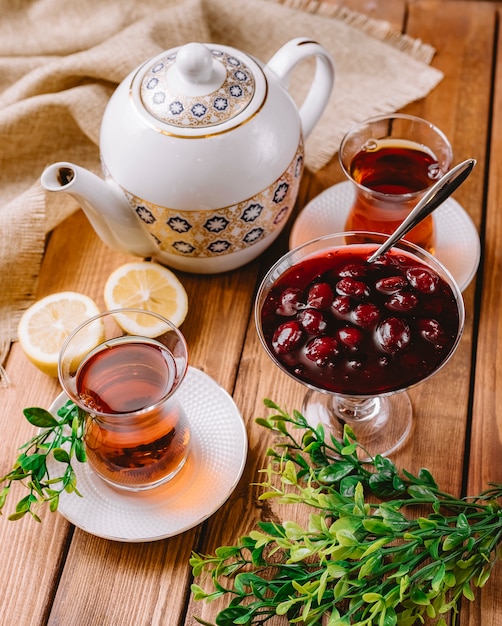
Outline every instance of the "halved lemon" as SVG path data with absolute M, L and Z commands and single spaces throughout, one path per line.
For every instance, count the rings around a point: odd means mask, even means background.
M 108 309 L 134 308 L 156 313 L 168 319 L 176 326 L 180 326 L 185 319 L 188 308 L 188 299 L 185 289 L 180 281 L 173 272 L 161 265 L 154 262 L 139 261 L 124 264 L 116 269 L 107 279 L 104 290 L 104 299 Z M 149 324 L 146 316 L 121 316 L 119 322 L 126 332 L 133 334 L 146 334 L 152 337 L 156 329 L 144 327 Z
M 97 305 L 92 299 L 81 293 L 68 291 L 51 294 L 37 301 L 24 312 L 18 324 L 18 339 L 23 350 L 29 360 L 44 373 L 57 377 L 58 358 L 63 343 L 70 333 L 84 321 L 100 313 Z M 89 337 L 89 349 L 95 347 L 103 338 L 97 330 L 95 337 Z

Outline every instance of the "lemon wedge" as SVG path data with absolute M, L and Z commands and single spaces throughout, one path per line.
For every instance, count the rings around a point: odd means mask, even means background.
M 124 264 L 111 273 L 106 282 L 104 290 L 104 300 L 108 309 L 133 308 L 156 313 L 168 319 L 176 326 L 180 326 L 185 319 L 188 308 L 188 301 L 187 294 L 182 284 L 173 272 L 161 265 L 154 262 L 139 261 Z M 149 324 L 156 323 L 149 320 L 148 316 L 131 316 L 121 317 L 117 320 L 127 333 L 151 336 L 155 335 L 155 328 L 151 328 Z
M 70 333 L 84 321 L 100 313 L 97 305 L 91 298 L 80 293 L 67 291 L 51 294 L 37 301 L 24 312 L 18 324 L 18 340 L 23 351 L 29 360 L 43 372 L 54 377 L 58 376 L 58 358 L 63 343 Z M 89 350 L 99 344 L 102 339 L 101 333 L 97 331 L 94 337 L 89 337 Z

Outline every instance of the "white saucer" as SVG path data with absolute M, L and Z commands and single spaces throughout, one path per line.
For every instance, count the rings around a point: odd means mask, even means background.
M 102 538 L 126 542 L 144 542 L 158 540 L 179 534 L 199 524 L 215 512 L 228 498 L 238 483 L 245 465 L 248 443 L 244 422 L 231 396 L 205 373 L 190 366 L 185 379 L 178 392 L 180 401 L 190 419 L 192 439 L 191 451 L 184 467 L 170 482 L 149 491 L 137 492 L 125 492 L 113 489 L 93 473 L 88 464 L 75 462 L 78 489 L 83 496 L 63 493 L 60 498 L 58 510 L 68 521 L 85 531 Z M 54 415 L 65 402 L 67 398 L 62 392 L 49 409 Z
M 480 244 L 478 232 L 470 217 L 457 201 L 449 197 L 434 213 L 436 229 L 436 250 L 435 255 L 451 273 L 462 291 L 468 286 L 477 270 L 480 258 Z M 289 243 L 291 249 L 311 239 L 332 233 L 343 232 L 346 217 L 353 200 L 354 191 L 352 182 L 346 181 L 328 188 L 307 204 L 296 219 L 291 232 Z

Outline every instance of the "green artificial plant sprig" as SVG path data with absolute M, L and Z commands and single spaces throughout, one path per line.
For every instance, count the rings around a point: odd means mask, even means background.
M 350 429 L 346 427 L 343 441 L 326 438 L 323 427 L 311 428 L 299 411 L 289 415 L 269 400 L 264 403 L 276 413 L 266 419 L 257 419 L 259 423 L 282 437 L 268 453 L 271 461 L 265 472 L 261 499 L 275 498 L 282 504 L 300 503 L 312 509 L 306 526 L 288 520 L 281 523 L 262 522 L 234 546 L 222 546 L 212 555 L 193 554 L 191 563 L 195 577 L 209 577 L 214 590 L 207 592 L 198 584 L 191 586 L 195 598 L 209 600 L 226 597 L 229 605 L 216 616 L 216 625 L 262 624 L 278 614 L 286 617 L 289 623 L 322 624 L 329 626 L 410 626 L 429 618 L 439 626 L 446 626 L 445 615 L 452 612 L 454 621 L 460 598 L 474 599 L 473 587 L 483 587 L 500 553 L 502 537 L 502 485 L 494 485 L 476 498 L 460 499 L 440 491 L 431 473 L 423 468 L 416 476 L 404 470 L 401 474 L 389 459 L 377 456 L 366 465 L 358 457 L 359 445 Z M 428 514 L 405 515 L 418 506 L 427 508 Z M 377 499 L 376 503 L 366 502 L 366 493 Z M 303 432 L 297 438 L 293 433 L 296 429 Z
M 41 521 L 37 513 L 38 508 L 47 502 L 51 511 L 57 510 L 61 493 L 65 492 L 79 494 L 73 463 L 75 458 L 78 462 L 86 462 L 86 455 L 83 440 L 85 421 L 85 412 L 69 401 L 57 411 L 58 419 L 45 409 L 36 407 L 23 409 L 24 416 L 31 424 L 39 428 L 40 432 L 21 447 L 21 451 L 11 471 L 0 479 L 3 488 L 0 493 L 0 515 L 5 504 L 13 483 L 20 482 L 28 489 L 28 494 L 18 501 L 15 510 L 8 519 L 17 520 L 29 514 L 37 521 Z M 58 462 L 56 467 L 61 469 L 54 478 L 49 475 L 48 462 L 52 459 Z

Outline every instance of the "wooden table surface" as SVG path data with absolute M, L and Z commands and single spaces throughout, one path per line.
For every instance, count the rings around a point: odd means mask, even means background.
M 279 512 L 257 501 L 258 489 L 250 484 L 256 481 L 258 469 L 265 466 L 265 451 L 271 442 L 266 432 L 254 423 L 254 417 L 266 414 L 261 401 L 268 396 L 288 410 L 300 407 L 304 389 L 273 365 L 259 343 L 252 316 L 253 296 L 260 276 L 287 247 L 287 231 L 276 245 L 256 261 L 234 272 L 209 277 L 178 273 L 187 290 L 191 306 L 182 329 L 189 345 L 191 365 L 207 373 L 232 395 L 246 423 L 250 449 L 243 476 L 231 497 L 208 521 L 173 538 L 149 543 L 121 543 L 98 538 L 70 525 L 60 514 L 45 512 L 41 526 L 27 517 L 16 523 L 0 518 L 0 624 L 4 626 L 46 624 L 66 626 L 122 626 L 195 624 L 194 614 L 213 622 L 219 606 L 194 602 L 190 595 L 191 573 L 188 561 L 191 551 L 211 552 L 219 545 L 230 544 L 253 528 L 257 519 L 269 519 Z M 413 473 L 423 466 L 430 469 L 443 489 L 458 495 L 478 493 L 490 481 L 502 482 L 502 411 L 496 407 L 502 393 L 502 378 L 497 371 L 502 362 L 497 347 L 502 317 L 501 263 L 502 217 L 502 46 L 497 33 L 498 4 L 493 2 L 421 0 L 355 0 L 344 4 L 390 21 L 397 28 L 434 46 L 438 52 L 431 63 L 445 73 L 445 79 L 424 99 L 407 107 L 405 112 L 421 116 L 441 127 L 452 142 L 456 162 L 474 156 L 478 164 L 470 178 L 455 194 L 479 230 L 483 253 L 478 274 L 465 291 L 466 329 L 456 354 L 439 374 L 410 392 L 415 414 L 414 432 L 392 460 Z M 80 211 L 57 228 L 48 239 L 37 296 L 63 290 L 76 290 L 90 295 L 103 307 L 102 292 L 106 276 L 121 264 L 133 258 L 109 251 L 94 234 Z M 1 402 L 0 475 L 8 471 L 20 445 L 34 433 L 20 413 L 25 406 L 48 406 L 61 390 L 57 382 L 40 373 L 26 359 L 17 343 L 13 345 L 6 364 L 13 385 L 0 391 Z M 473 603 L 462 603 L 461 626 L 500 626 L 502 622 L 502 563 Z M 304 174 L 297 211 L 324 189 L 343 179 L 336 158 L 318 174 Z

